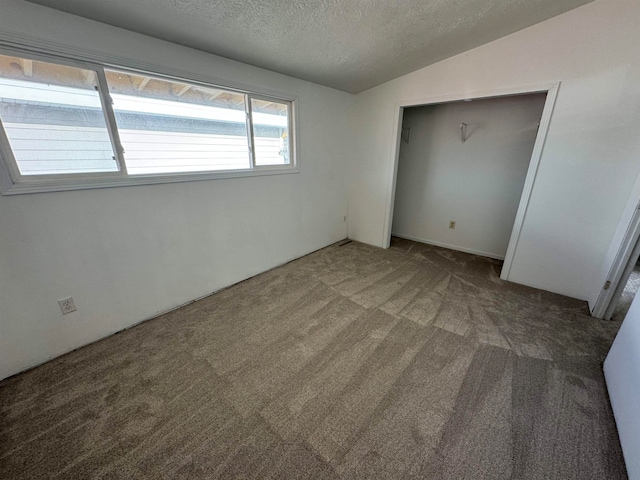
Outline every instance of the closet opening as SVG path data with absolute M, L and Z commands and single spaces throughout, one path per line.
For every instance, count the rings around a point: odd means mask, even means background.
M 392 235 L 432 245 L 503 260 L 501 278 L 507 280 L 516 253 L 518 240 L 524 221 L 558 86 L 554 85 L 543 89 L 506 94 L 409 103 L 398 107 L 398 134 L 385 243 L 389 246 Z

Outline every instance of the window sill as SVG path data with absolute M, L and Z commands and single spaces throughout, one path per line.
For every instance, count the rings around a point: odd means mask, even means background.
M 7 176 L 0 181 L 0 190 L 3 195 L 10 195 L 40 193 L 89 189 L 147 185 L 199 181 L 274 175 L 299 173 L 299 168 L 295 166 L 285 166 L 281 167 L 259 167 L 254 169 L 187 173 L 178 173 L 143 175 L 119 176 L 100 176 L 47 179 L 30 179 L 14 182 Z

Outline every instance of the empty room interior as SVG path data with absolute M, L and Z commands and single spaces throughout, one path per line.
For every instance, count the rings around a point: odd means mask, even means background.
M 640 479 L 640 294 L 640 161 L 640 3 L 634 0 L 330 1 L 321 2 L 168 0 L 3 0 L 0 10 L 0 478 L 221 479 Z

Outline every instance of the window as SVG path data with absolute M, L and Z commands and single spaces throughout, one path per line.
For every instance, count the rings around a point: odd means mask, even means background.
M 289 156 L 288 108 L 287 104 L 258 99 L 251 99 L 251 109 L 253 130 L 253 134 L 255 145 L 255 161 L 256 165 L 285 165 L 290 163 Z
M 130 174 L 246 169 L 250 168 L 250 144 L 247 132 L 247 118 L 244 94 L 195 86 L 185 83 L 160 79 L 117 71 L 107 70 L 106 75 L 121 143 L 124 149 L 127 169 Z
M 292 145 L 292 101 L 221 88 L 211 85 L 86 63 L 37 57 L 0 55 L 0 152 L 3 162 L 2 193 L 17 193 L 186 180 L 296 171 Z
M 97 87 L 97 76 L 95 71 L 0 55 L 0 117 L 5 134 L 8 138 L 18 170 L 23 176 L 118 171 L 118 166 L 112 146 Z

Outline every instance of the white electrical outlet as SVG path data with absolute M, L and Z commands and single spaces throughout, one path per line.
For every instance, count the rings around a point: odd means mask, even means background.
M 449 229 L 455 229 L 456 223 L 455 221 L 450 221 L 449 224 Z
M 77 310 L 74 301 L 72 297 L 67 297 L 67 298 L 59 300 L 58 301 L 59 306 L 63 315 L 73 312 Z

